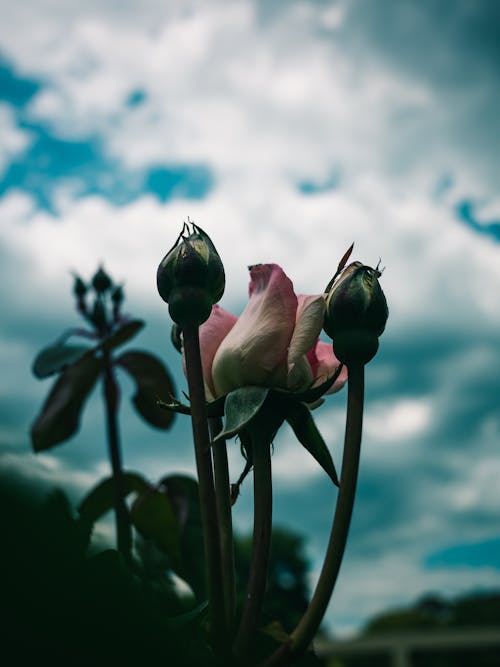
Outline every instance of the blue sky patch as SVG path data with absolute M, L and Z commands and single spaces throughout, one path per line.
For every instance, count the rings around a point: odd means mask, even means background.
M 478 203 L 471 200 L 463 200 L 456 205 L 456 216 L 469 227 L 475 231 L 493 237 L 496 241 L 500 241 L 500 221 L 495 220 L 486 222 L 479 220 L 477 213 Z
M 0 99 L 12 106 L 16 116 L 18 128 L 30 135 L 31 141 L 23 152 L 15 156 L 6 168 L 0 183 L 0 197 L 12 190 L 19 190 L 33 197 L 38 207 L 56 216 L 55 196 L 61 186 L 68 186 L 73 196 L 77 198 L 93 195 L 101 196 L 117 206 L 125 206 L 143 195 L 152 194 L 161 204 L 173 198 L 201 199 L 208 195 L 215 183 L 209 167 L 203 164 L 154 164 L 142 169 L 128 169 L 117 159 L 108 155 L 101 137 L 96 134 L 76 140 L 61 137 L 49 126 L 29 118 L 24 107 L 43 86 L 42 82 L 19 76 L 16 70 L 0 55 Z M 130 109 L 137 107 L 147 99 L 145 91 L 137 89 L 130 93 L 125 105 Z
M 126 102 L 126 106 L 130 108 L 134 108 L 139 106 L 143 104 L 147 99 L 147 95 L 145 91 L 139 89 L 135 89 L 137 90 L 132 91 L 127 98 Z
M 430 569 L 468 567 L 492 567 L 500 570 L 500 538 L 495 538 L 479 542 L 454 545 L 428 555 L 424 562 L 425 567 Z
M 305 179 L 298 182 L 297 184 L 297 188 L 303 195 L 311 195 L 322 194 L 337 189 L 340 183 L 340 177 L 339 173 L 334 173 L 323 180 Z
M 145 194 L 151 194 L 163 203 L 172 198 L 200 199 L 206 196 L 214 185 L 211 170 L 206 165 L 154 165 L 143 170 L 128 170 L 117 159 L 108 157 L 98 135 L 84 140 L 71 140 L 59 138 L 49 129 L 40 125 L 22 123 L 21 127 L 31 133 L 34 138 L 27 150 L 13 160 L 6 170 L 0 186 L 0 197 L 14 188 L 29 193 L 35 200 L 39 207 L 56 215 L 54 198 L 58 188 L 63 185 L 68 185 L 76 198 L 92 195 L 102 196 L 117 206 L 124 206 Z
M 41 83 L 34 79 L 19 76 L 5 58 L 0 53 L 0 100 L 7 102 L 18 108 L 23 108 L 41 87 Z

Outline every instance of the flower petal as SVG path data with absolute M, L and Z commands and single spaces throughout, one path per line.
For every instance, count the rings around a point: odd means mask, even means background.
M 335 357 L 332 344 L 318 340 L 314 348 L 307 354 L 307 358 L 310 364 L 315 380 L 314 385 L 317 386 L 321 384 L 334 374 L 341 362 Z M 330 389 L 325 394 L 331 394 L 340 390 L 345 384 L 347 380 L 347 367 L 344 365 L 339 376 Z
M 212 375 L 217 395 L 223 394 L 236 388 L 247 385 L 274 386 L 286 386 L 287 352 L 295 326 L 297 300 L 292 283 L 279 266 L 274 264 L 260 264 L 250 268 L 251 281 L 249 288 L 250 297 L 247 306 L 234 326 L 222 342 L 213 360 Z
M 326 306 L 324 295 L 300 295 L 297 297 L 298 301 L 298 305 L 296 313 L 296 322 L 288 353 L 288 366 L 289 374 L 291 374 L 296 363 L 304 357 L 314 346 L 322 329 L 324 314 Z
M 215 355 L 221 343 L 237 322 L 238 318 L 234 315 L 216 304 L 212 308 L 210 317 L 199 328 L 200 347 L 204 380 L 211 396 L 207 396 L 208 399 L 215 398 L 216 394 L 212 376 L 212 366 Z

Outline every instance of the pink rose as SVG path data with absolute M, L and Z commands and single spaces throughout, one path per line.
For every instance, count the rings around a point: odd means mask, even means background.
M 250 267 L 249 301 L 241 316 L 237 317 L 217 305 L 213 306 L 210 318 L 200 326 L 200 344 L 207 399 L 212 400 L 239 387 L 250 385 L 284 388 L 293 391 L 300 391 L 322 383 L 332 376 L 340 363 L 334 355 L 331 344 L 319 341 L 325 309 L 325 295 L 295 295 L 292 282 L 277 264 L 260 264 Z M 347 370 L 344 366 L 340 375 L 327 393 L 333 393 L 341 389 L 347 380 Z

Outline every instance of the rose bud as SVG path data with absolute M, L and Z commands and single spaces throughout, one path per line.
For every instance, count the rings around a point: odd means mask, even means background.
M 354 362 L 365 364 L 375 356 L 379 344 L 378 339 L 384 330 L 388 315 L 387 301 L 378 280 L 381 274 L 378 268 L 374 269 L 359 262 L 354 262 L 347 267 L 333 284 L 327 296 L 326 309 L 323 328 L 332 340 L 337 358 L 347 365 Z
M 112 287 L 112 281 L 108 275 L 101 266 L 95 274 L 92 279 L 92 285 L 96 293 L 100 294 L 104 293 Z
M 75 275 L 74 278 L 73 293 L 76 299 L 76 305 L 77 309 L 83 316 L 87 316 L 87 306 L 85 298 L 88 288 L 82 279 L 77 275 Z
M 75 274 L 74 279 L 73 294 L 79 299 L 83 298 L 87 292 L 87 286 L 79 276 Z
M 192 324 L 198 325 L 207 320 L 210 315 L 212 306 L 219 301 L 223 294 L 225 286 L 225 275 L 223 266 L 219 256 L 212 242 L 206 233 L 193 223 L 193 232 L 186 237 L 185 233 L 187 228 L 186 224 L 173 247 L 162 260 L 157 271 L 157 286 L 160 296 L 169 306 L 169 312 L 173 320 L 179 325 Z
M 121 306 L 124 300 L 124 293 L 123 288 L 120 284 L 113 289 L 113 290 L 111 294 L 111 300 L 113 304 L 117 307 Z

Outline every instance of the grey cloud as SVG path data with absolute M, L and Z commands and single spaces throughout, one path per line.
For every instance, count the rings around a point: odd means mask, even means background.
M 485 1 L 455 0 L 444 0 L 438 3 L 431 0 L 382 0 L 376 3 L 365 0 L 357 0 L 346 4 L 347 10 L 341 36 L 344 45 L 354 57 L 366 57 L 371 46 L 374 51 L 393 66 L 409 71 L 418 77 L 449 87 L 462 87 L 465 80 L 496 78 L 500 72 L 500 8 L 497 3 Z

